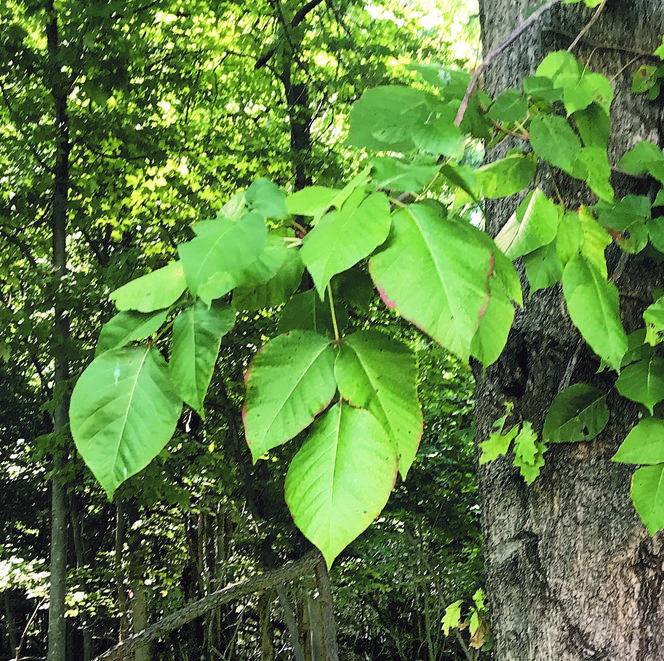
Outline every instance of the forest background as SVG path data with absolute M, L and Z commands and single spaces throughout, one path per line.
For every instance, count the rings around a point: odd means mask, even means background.
M 460 69 L 478 61 L 477 7 L 467 2 L 330 1 L 282 2 L 8 1 L 0 11 L 0 242 L 0 316 L 3 332 L 0 348 L 0 461 L 2 536 L 0 567 L 2 658 L 89 659 L 167 614 L 226 585 L 300 557 L 311 547 L 293 525 L 283 499 L 284 474 L 293 449 L 283 448 L 254 465 L 243 437 L 241 416 L 245 369 L 258 348 L 278 331 L 270 309 L 242 315 L 224 340 L 206 401 L 206 419 L 191 411 L 181 417 L 173 440 L 145 470 L 126 481 L 110 503 L 71 444 L 66 416 L 68 395 L 93 354 L 99 328 L 115 314 L 108 294 L 132 279 L 169 263 L 179 243 L 192 237 L 191 223 L 214 216 L 233 194 L 263 176 L 290 192 L 309 184 L 336 186 L 365 165 L 363 153 L 347 147 L 348 110 L 367 88 L 398 82 L 419 84 L 409 63 L 440 62 Z M 451 659 L 476 654 L 439 626 L 446 605 L 475 595 L 482 579 L 471 420 L 472 382 L 467 368 L 362 292 L 371 304 L 347 310 L 349 327 L 376 329 L 407 342 L 418 355 L 424 434 L 407 482 L 400 482 L 378 521 L 338 557 L 331 571 L 340 659 Z M 225 605 L 154 642 L 139 658 L 180 659 L 286 659 L 292 654 L 294 621 L 303 652 L 310 659 L 313 579 L 302 580 Z M 58 579 L 65 598 L 61 629 L 49 629 L 49 590 Z M 483 153 L 471 150 L 466 157 L 477 166 Z

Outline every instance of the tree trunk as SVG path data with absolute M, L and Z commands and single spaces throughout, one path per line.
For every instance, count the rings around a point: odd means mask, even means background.
M 58 62 L 60 51 L 57 14 L 54 9 L 53 0 L 48 0 L 46 9 L 49 19 L 46 29 L 48 56 L 48 83 L 54 105 L 55 148 L 54 178 L 51 214 L 52 228 L 52 265 L 55 282 L 54 319 L 52 335 L 52 354 L 54 359 L 53 396 L 60 399 L 53 414 L 53 434 L 54 456 L 51 483 L 51 532 L 48 642 L 47 661 L 64 661 L 66 645 L 65 597 L 66 591 L 67 523 L 66 491 L 62 479 L 62 471 L 66 462 L 63 436 L 68 424 L 68 399 L 62 391 L 69 378 L 69 370 L 64 343 L 69 334 L 67 318 L 59 298 L 61 294 L 59 283 L 65 276 L 67 265 L 66 241 L 67 231 L 67 202 L 69 186 L 69 130 L 67 110 L 67 88 L 61 66 Z
M 633 467 L 609 461 L 637 418 L 637 407 L 611 391 L 607 399 L 612 414 L 605 430 L 593 442 L 550 446 L 545 455 L 546 464 L 540 476 L 528 487 L 507 457 L 480 467 L 480 476 L 487 582 L 497 659 L 503 661 L 604 659 L 650 661 L 664 658 L 663 536 L 650 537 L 635 512 L 628 494 Z M 530 420 L 539 432 L 549 405 L 571 370 L 571 382 L 588 382 L 608 392 L 616 378 L 614 372 L 597 375 L 598 361 L 569 321 L 559 286 L 532 295 L 518 316 L 500 361 L 477 378 L 477 440 L 487 439 L 494 420 L 505 414 L 504 401 L 514 401 L 513 421 Z M 623 153 L 641 139 L 661 144 L 661 105 L 631 94 L 631 75 L 647 58 L 629 62 L 639 53 L 651 53 L 660 44 L 664 26 L 664 2 L 660 0 L 609 1 L 573 51 L 588 67 L 611 78 L 615 96 L 612 108 L 613 131 L 609 158 L 614 165 Z M 492 96 L 509 87 L 520 87 L 523 76 L 531 75 L 548 51 L 566 49 L 597 10 L 558 3 L 497 59 L 485 74 L 485 88 Z M 663 285 L 662 267 L 639 256 L 630 259 L 616 283 L 620 291 L 624 326 L 629 333 L 642 324 L 641 313 L 652 300 L 652 289 Z M 525 18 L 529 0 L 483 0 L 480 4 L 485 52 L 501 42 Z M 544 168 L 540 184 L 546 192 L 556 184 L 569 209 L 587 201 L 585 192 L 568 179 Z M 521 200 L 509 199 L 486 203 L 489 230 L 495 235 Z M 618 174 L 612 181 L 619 197 L 634 191 L 634 180 Z M 505 143 L 487 156 L 492 160 L 508 147 Z M 616 256 L 609 253 L 609 274 L 615 267 Z

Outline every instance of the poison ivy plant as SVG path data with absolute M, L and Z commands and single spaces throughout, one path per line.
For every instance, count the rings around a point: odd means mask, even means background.
M 528 293 L 560 284 L 569 315 L 581 336 L 598 357 L 598 366 L 618 371 L 617 392 L 644 405 L 652 417 L 664 396 L 663 365 L 657 351 L 664 325 L 658 302 L 646 311 L 647 335 L 627 337 L 621 322 L 619 291 L 609 274 L 604 250 L 613 243 L 626 254 L 664 247 L 664 231 L 652 218 L 650 198 L 631 195 L 618 200 L 609 182 L 610 84 L 566 52 L 550 53 L 520 90 L 507 90 L 494 100 L 475 90 L 458 129 L 454 122 L 470 76 L 431 65 L 413 66 L 428 87 L 383 86 L 366 92 L 351 110 L 350 144 L 382 153 L 344 187 L 312 186 L 288 195 L 263 178 L 233 197 L 215 218 L 194 224 L 195 238 L 178 246 L 179 261 L 125 285 L 111 295 L 120 311 L 102 330 L 96 358 L 79 379 L 72 398 L 72 431 L 83 456 L 110 496 L 124 478 L 143 468 L 168 441 L 183 401 L 203 415 L 205 397 L 222 335 L 231 331 L 235 316 L 266 308 L 279 316 L 280 335 L 268 339 L 248 367 L 243 417 L 246 437 L 254 462 L 295 438 L 300 445 L 286 478 L 286 499 L 296 524 L 322 551 L 329 562 L 378 515 L 399 473 L 405 480 L 422 432 L 415 359 L 406 344 L 358 325 L 346 310 L 367 308 L 367 270 L 383 303 L 466 362 L 471 356 L 488 366 L 500 355 L 524 293 L 513 260 L 523 259 Z M 540 475 L 547 443 L 590 441 L 601 433 L 608 421 L 607 392 L 576 383 L 555 396 L 541 434 L 525 419 L 505 429 L 506 416 L 482 445 L 482 464 L 514 450 L 514 461 L 528 485 Z M 658 418 L 644 419 L 628 438 L 615 460 L 648 465 L 634 476 L 633 502 L 652 532 L 664 524 L 664 500 L 657 479 L 664 464 L 664 434 L 659 434 Z M 543 162 L 579 180 L 597 202 L 570 210 L 535 185 Z M 494 240 L 478 226 L 477 203 L 482 197 L 501 197 L 524 191 L 523 201 Z M 618 163 L 626 171 L 664 181 L 664 160 L 658 146 L 641 142 Z M 487 166 L 470 167 L 477 137 L 498 141 L 505 135 L 521 138 L 524 145 Z M 170 353 L 164 338 L 172 332 Z

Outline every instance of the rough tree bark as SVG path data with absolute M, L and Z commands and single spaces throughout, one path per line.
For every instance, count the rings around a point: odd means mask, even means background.
M 637 417 L 636 407 L 611 391 L 608 400 L 612 416 L 604 432 L 590 443 L 554 445 L 545 453 L 546 465 L 538 479 L 527 487 L 508 458 L 487 464 L 480 469 L 484 543 L 492 623 L 496 639 L 496 658 L 505 661 L 604 659 L 650 661 L 664 658 L 664 536 L 649 537 L 634 510 L 628 494 L 633 467 L 609 462 Z M 478 377 L 477 410 L 477 440 L 488 437 L 493 421 L 504 414 L 504 400 L 513 400 L 515 419 L 530 420 L 537 431 L 569 368 L 573 370 L 570 383 L 589 382 L 609 392 L 616 375 L 595 373 L 599 364 L 568 319 L 560 288 L 534 294 L 517 317 L 507 345 L 497 365 Z M 613 131 L 609 157 L 613 164 L 640 139 L 662 144 L 662 105 L 631 94 L 631 74 L 648 59 L 630 60 L 659 46 L 664 30 L 664 0 L 608 0 L 594 23 L 574 48 L 574 55 L 610 79 L 616 96 L 612 108 Z M 558 3 L 485 71 L 484 88 L 491 94 L 520 85 L 523 76 L 531 74 L 549 51 L 568 48 L 596 11 L 583 6 Z M 628 333 L 643 324 L 639 316 L 652 299 L 652 289 L 664 285 L 664 268 L 639 256 L 631 258 L 616 283 L 620 291 L 624 325 Z M 501 41 L 525 18 L 530 0 L 484 0 L 480 2 L 485 53 Z M 570 209 L 591 199 L 569 179 L 548 170 L 540 185 L 553 189 L 552 177 Z M 509 199 L 486 204 L 490 231 L 495 235 L 521 200 Z M 643 183 L 616 174 L 613 182 L 619 197 L 629 192 L 644 193 Z M 616 267 L 617 256 L 609 254 L 609 273 Z M 500 156 L 500 148 L 488 158 Z

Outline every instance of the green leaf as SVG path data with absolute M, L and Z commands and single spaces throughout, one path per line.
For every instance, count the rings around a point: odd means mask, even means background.
M 531 252 L 523 257 L 523 261 L 527 277 L 530 284 L 530 295 L 541 289 L 545 289 L 560 281 L 562 276 L 563 268 L 558 257 L 556 242 L 554 241 Z
M 614 462 L 650 465 L 664 463 L 664 420 L 657 418 L 644 418 L 629 433 L 612 459 Z
M 605 76 L 583 69 L 582 73 L 577 84 L 564 87 L 564 103 L 566 110 L 569 115 L 577 111 L 582 110 L 595 103 L 608 115 L 610 110 L 610 106 L 613 99 L 613 92 L 609 82 Z
M 518 467 L 522 476 L 527 484 L 531 484 L 539 475 L 541 467 L 543 467 L 545 462 L 543 456 L 546 450 L 545 444 L 537 440 L 537 435 L 534 431 L 530 422 L 525 421 L 514 442 L 514 452 L 515 454 L 514 465 Z
M 429 109 L 424 92 L 409 87 L 399 86 L 383 86 L 369 89 L 353 104 L 350 115 L 350 128 L 347 142 L 353 146 L 380 151 L 409 152 L 415 148 L 411 133 L 414 126 L 424 124 L 429 114 Z
M 377 157 L 372 160 L 372 168 L 373 180 L 377 188 L 389 190 L 414 192 L 422 190 L 431 183 L 438 174 L 439 166 L 435 164 L 423 164 L 387 156 L 385 157 Z
M 424 123 L 413 126 L 411 133 L 416 148 L 423 152 L 437 156 L 442 155 L 453 158 L 459 158 L 463 155 L 466 138 L 454 122 L 457 110 L 453 105 L 438 107 L 435 116 Z
M 144 347 L 129 347 L 105 352 L 96 358 L 81 375 L 72 393 L 70 408 L 71 432 L 80 454 L 110 498 L 120 484 L 146 466 L 162 449 L 171 438 L 182 408 L 182 400 L 174 391 L 167 365 L 156 348 Z
M 620 319 L 619 300 L 618 291 L 614 284 L 608 281 L 586 257 L 579 255 L 570 261 L 566 266 L 563 273 L 563 290 L 570 317 L 592 349 L 614 369 L 619 371 L 622 358 L 627 350 L 627 338 Z
M 316 415 L 329 405 L 336 390 L 334 371 L 335 352 L 327 338 L 308 331 L 296 330 L 273 339 L 256 354 L 245 377 L 247 393 L 243 414 L 246 437 L 254 462 L 267 451 L 291 439 L 311 423 Z
M 167 308 L 179 299 L 186 287 L 183 265 L 180 261 L 174 261 L 168 265 L 136 279 L 130 282 L 111 293 L 110 297 L 115 303 L 118 310 L 135 310 L 139 312 L 147 313 L 157 310 Z
M 664 527 L 664 463 L 640 468 L 632 476 L 631 496 L 636 510 L 652 536 Z
M 581 67 L 578 61 L 570 52 L 562 50 L 549 53 L 542 61 L 539 65 L 536 71 L 536 76 L 546 77 L 550 78 L 556 87 L 564 89 L 569 87 L 573 88 L 578 83 L 581 73 Z
M 283 219 L 287 217 L 289 213 L 286 204 L 286 195 L 281 189 L 268 179 L 264 178 L 259 178 L 253 182 L 245 192 L 245 199 L 248 209 L 268 218 Z
M 284 263 L 289 252 L 284 239 L 282 235 L 271 232 L 268 233 L 266 242 L 261 252 L 258 257 L 245 267 L 235 272 L 234 277 L 235 281 L 241 284 L 242 289 L 253 289 L 264 284 L 274 277 Z
M 365 192 L 358 188 L 340 209 L 328 212 L 305 238 L 301 253 L 302 260 L 310 273 L 320 297 L 323 298 L 325 289 L 332 276 L 351 267 L 362 258 L 366 257 L 387 238 L 391 221 L 389 201 L 383 193 L 374 193 L 365 199 Z
M 640 175 L 649 173 L 660 182 L 664 183 L 664 155 L 658 146 L 648 141 L 641 141 L 635 145 L 635 147 L 624 155 L 618 163 L 619 167 L 633 174 Z
M 528 104 L 527 100 L 522 93 L 515 89 L 507 89 L 500 94 L 492 104 L 488 112 L 488 116 L 498 122 L 513 122 L 521 120 L 526 117 L 528 109 Z
M 334 328 L 327 290 L 323 301 L 317 294 L 315 290 L 311 289 L 294 296 L 287 302 L 282 311 L 279 322 L 279 333 L 283 334 L 294 329 L 309 330 L 320 335 L 325 335 L 331 338 L 334 337 Z M 341 331 L 345 326 L 348 320 L 346 311 L 339 303 L 335 303 L 335 313 L 338 327 Z
M 581 143 L 579 138 L 574 132 L 565 118 L 555 115 L 538 115 L 532 118 L 530 128 L 531 144 L 536 154 L 553 165 L 575 176 L 574 163 L 581 149 Z
M 489 198 L 497 198 L 511 195 L 524 189 L 529 185 L 536 171 L 536 161 L 531 154 L 514 154 L 481 167 L 475 171 L 477 183 L 483 195 Z
M 237 287 L 233 290 L 233 306 L 238 310 L 255 310 L 274 307 L 287 301 L 298 288 L 301 282 L 304 269 L 299 250 L 292 248 L 284 249 L 285 253 L 283 261 L 274 275 L 266 282 L 251 287 L 246 285 Z
M 660 77 L 657 75 L 658 67 L 653 65 L 643 65 L 633 74 L 632 87 L 632 93 L 636 94 L 648 92 L 657 82 Z
M 643 314 L 644 321 L 646 322 L 646 336 L 645 341 L 652 346 L 659 344 L 664 338 L 664 297 L 662 297 L 646 309 Z
M 611 124 L 609 116 L 598 104 L 594 103 L 584 109 L 574 113 L 574 119 L 585 147 L 592 147 L 601 148 L 606 151 L 611 130 Z
M 564 214 L 559 225 L 556 240 L 556 249 L 558 257 L 563 267 L 580 253 L 584 242 L 584 232 L 578 214 L 567 210 Z M 602 249 L 602 259 L 604 257 Z
M 131 342 L 143 339 L 158 331 L 167 318 L 168 311 L 159 311 L 151 313 L 143 313 L 132 311 L 122 311 L 117 314 L 102 327 L 95 351 L 95 357 L 108 350 L 119 348 Z
M 575 169 L 575 176 L 584 179 L 592 191 L 596 193 L 600 200 L 608 202 L 613 202 L 614 196 L 614 192 L 610 183 L 611 167 L 608 158 L 607 152 L 605 147 L 583 147 L 579 153 L 574 165 Z
M 286 199 L 287 208 L 289 213 L 293 215 L 300 215 L 316 217 L 321 216 L 329 209 L 340 191 L 336 189 L 332 189 L 319 186 L 311 186 L 305 188 L 290 195 Z
M 449 634 L 450 629 L 460 628 L 461 624 L 461 607 L 463 603 L 463 600 L 458 600 L 448 606 L 445 610 L 442 620 L 442 626 L 445 637 Z
M 664 360 L 656 355 L 652 349 L 649 356 L 631 363 L 623 368 L 615 385 L 620 394 L 636 402 L 642 403 L 653 414 L 655 405 L 664 399 Z
M 514 426 L 506 432 L 495 432 L 490 435 L 488 439 L 480 444 L 480 448 L 482 452 L 479 462 L 480 466 L 496 459 L 500 456 L 504 456 L 507 452 L 512 441 L 519 431 L 519 426 Z
M 526 76 L 523 80 L 524 93 L 533 100 L 539 101 L 543 101 L 550 104 L 563 99 L 563 90 L 555 86 L 553 80 L 546 76 Z
M 292 461 L 286 478 L 285 489 L 286 500 L 295 523 L 305 536 L 319 548 L 330 566 L 343 548 L 365 530 L 381 511 L 387 501 L 395 480 L 397 471 L 397 456 L 393 446 L 379 422 L 368 412 L 340 402 L 334 406 L 315 423 L 307 439 Z
M 550 243 L 555 239 L 562 211 L 562 208 L 554 204 L 540 189 L 536 189 L 532 194 L 527 195 L 523 201 L 498 234 L 495 240 L 497 246 L 512 260 L 535 250 Z
M 170 365 L 170 373 L 178 395 L 204 419 L 204 400 L 212 375 L 219 350 L 222 337 L 233 327 L 235 320 L 235 312 L 230 306 L 215 302 L 209 307 L 199 299 L 195 304 L 182 312 L 176 317 L 173 327 L 173 335 Z
M 606 395 L 602 395 L 596 388 L 586 384 L 575 384 L 558 393 L 552 402 L 545 420 L 543 431 L 543 438 L 546 443 L 581 442 L 590 441 L 602 431 L 608 422 L 609 412 L 606 402 Z
M 491 278 L 494 274 L 495 258 L 482 233 L 470 224 L 442 217 L 429 206 L 415 204 L 395 212 L 389 238 L 384 248 L 370 259 L 370 271 L 381 297 L 388 307 L 395 309 L 451 351 L 467 361 L 472 341 L 492 295 Z
M 399 459 L 399 472 L 404 480 L 415 457 L 422 432 L 422 415 L 417 396 L 417 368 L 415 356 L 404 344 L 375 331 L 361 331 L 345 337 L 335 363 L 335 375 L 341 396 L 354 406 L 368 410 L 381 424 L 383 428 L 395 445 Z
M 621 236 L 617 240 L 618 244 L 624 251 L 632 254 L 640 252 L 648 243 L 648 228 L 646 224 L 650 218 L 651 212 L 650 202 L 646 196 L 627 195 L 621 200 L 613 204 L 598 204 L 596 210 L 598 217 L 598 221 L 603 227 L 608 228 Z
M 267 231 L 264 219 L 259 213 L 251 212 L 237 220 L 226 218 L 194 224 L 197 235 L 192 241 L 181 244 L 178 249 L 189 289 L 207 303 L 226 294 L 239 284 L 243 284 L 239 274 L 256 260 L 262 252 L 267 240 Z

